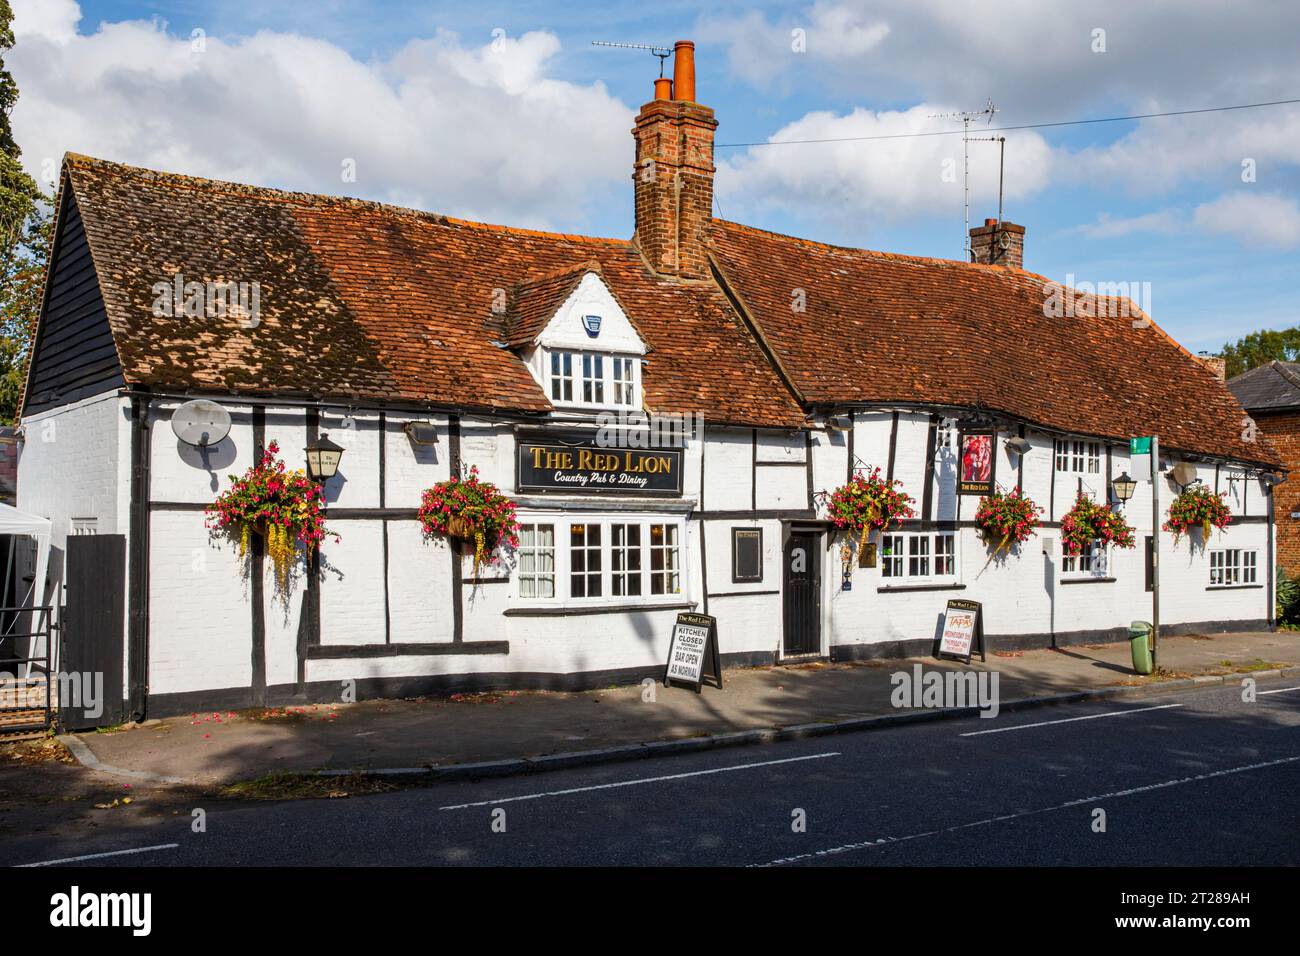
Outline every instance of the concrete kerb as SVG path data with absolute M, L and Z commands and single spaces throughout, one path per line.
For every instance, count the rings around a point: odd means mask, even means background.
M 74 735 L 67 734 L 55 737 L 83 766 L 94 771 L 151 783 L 176 784 L 184 783 L 183 779 L 142 771 L 132 770 L 101 763 L 86 744 Z

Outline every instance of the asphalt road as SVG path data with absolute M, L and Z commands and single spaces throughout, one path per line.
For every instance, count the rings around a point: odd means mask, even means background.
M 28 864 L 123 851 L 142 851 L 76 861 L 84 866 L 489 865 L 1119 865 L 1272 865 L 1300 863 L 1300 686 L 1278 681 L 1260 683 L 1258 701 L 1245 704 L 1234 686 L 1122 702 L 1106 701 L 973 718 L 520 777 L 457 783 L 347 799 L 262 803 L 212 803 L 206 810 L 206 833 L 192 833 L 190 816 L 106 824 L 90 837 L 13 836 L 0 849 L 0 863 Z M 1104 811 L 1105 832 L 1096 832 L 1098 810 Z

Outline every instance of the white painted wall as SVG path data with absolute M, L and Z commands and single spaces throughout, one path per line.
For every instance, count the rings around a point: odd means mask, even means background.
M 62 548 L 73 518 L 96 517 L 99 533 L 126 533 L 129 516 L 120 493 L 123 480 L 122 458 L 126 458 L 129 495 L 129 403 L 112 392 L 22 419 L 24 440 L 19 447 L 17 507 L 50 519 L 53 546 Z

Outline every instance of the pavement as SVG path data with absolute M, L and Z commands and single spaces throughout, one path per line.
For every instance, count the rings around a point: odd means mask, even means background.
M 0 864 L 82 866 L 511 865 L 929 866 L 933 865 L 1228 866 L 1296 865 L 1300 853 L 1300 680 L 1260 679 L 1253 701 L 1234 683 L 1152 693 L 1139 699 L 1107 698 L 1049 708 L 907 724 L 886 732 L 846 734 L 740 749 L 715 749 L 629 764 L 572 767 L 542 776 L 457 781 L 335 800 L 231 801 L 198 795 L 152 816 L 137 804 L 100 813 L 97 825 L 13 833 L 0 843 Z M 1072 926 L 1120 915 L 1117 892 L 1113 907 L 1086 912 L 1067 906 L 1062 917 Z M 1133 890 L 1169 889 L 1177 880 L 1166 874 L 1132 880 Z M 1196 907 L 1194 915 L 1233 915 L 1231 907 Z M 1198 877 L 1191 889 L 1230 888 Z M 177 894 L 193 896 L 183 880 Z
M 115 732 L 78 734 L 64 738 L 77 759 L 107 780 L 203 788 L 285 772 L 455 769 L 477 764 L 470 776 L 515 772 L 526 757 L 529 769 L 547 769 L 778 737 L 798 737 L 874 723 L 867 718 L 907 715 L 891 704 L 891 674 L 921 664 L 927 670 L 963 670 L 965 665 L 930 658 L 727 670 L 722 690 L 706 687 L 701 695 L 681 688 L 625 686 L 587 692 L 505 692 L 280 709 L 196 714 L 148 722 Z M 991 654 L 986 665 L 972 660 L 971 670 L 998 672 L 1002 708 L 1011 710 L 1016 703 L 1059 702 L 1061 694 L 1107 694 L 1127 688 L 1144 693 L 1162 681 L 1300 666 L 1300 632 L 1164 637 L 1159 644 L 1161 672 L 1143 679 L 1132 672 L 1128 643 Z

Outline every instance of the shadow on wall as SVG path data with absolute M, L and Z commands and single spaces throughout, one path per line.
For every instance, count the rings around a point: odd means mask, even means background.
M 218 492 L 220 483 L 219 473 L 224 474 L 237 457 L 237 450 L 233 440 L 228 436 L 214 445 L 201 447 L 192 446 L 177 438 L 176 447 L 178 457 L 188 466 L 206 471 L 209 476 L 209 486 L 212 492 Z

